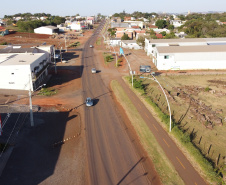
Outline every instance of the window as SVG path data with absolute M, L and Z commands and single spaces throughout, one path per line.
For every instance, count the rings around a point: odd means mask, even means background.
M 165 55 L 164 58 L 165 59 L 169 59 L 169 55 Z
M 157 45 L 153 44 L 152 43 L 152 47 L 155 47 Z

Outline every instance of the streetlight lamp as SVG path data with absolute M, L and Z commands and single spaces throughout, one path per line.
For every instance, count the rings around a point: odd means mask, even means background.
M 154 79 L 154 81 L 156 81 L 159 85 L 165 96 L 168 106 L 168 108 L 170 116 L 170 125 L 169 132 L 171 132 L 171 111 L 168 99 L 163 88 L 156 78 L 155 77 L 155 76 L 151 74 L 151 75 Z M 153 79 L 146 77 L 140 76 L 140 78 L 144 78 L 153 80 Z

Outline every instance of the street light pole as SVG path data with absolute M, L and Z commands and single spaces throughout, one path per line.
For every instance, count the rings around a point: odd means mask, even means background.
M 32 101 L 31 94 L 32 96 L 31 89 L 31 83 L 32 83 L 31 79 L 31 75 L 29 75 L 29 86 L 30 84 L 29 93 L 29 98 L 30 112 L 30 117 L 31 127 L 35 126 L 34 125 L 33 113 L 32 108 Z
M 133 86 L 133 72 L 131 68 L 130 64 L 124 54 L 123 55 L 127 62 L 130 70 L 130 74 L 132 75 L 132 88 Z
M 160 87 L 164 94 L 168 105 L 168 108 L 170 116 L 170 125 L 169 132 L 171 132 L 171 111 L 169 102 L 167 97 L 163 88 L 156 78 L 155 77 L 155 76 L 151 74 L 151 75 L 154 79 L 154 81 L 156 81 Z M 144 78 L 151 79 L 151 78 L 140 76 L 140 78 Z
M 29 74 L 29 82 L 30 86 L 29 91 L 29 103 L 30 115 L 30 119 L 31 127 L 35 126 L 34 125 L 33 111 L 32 108 L 33 107 L 32 104 L 32 97 L 31 86 L 32 80 L 31 82 L 31 77 Z M 44 84 L 40 86 L 35 90 L 32 92 L 34 92 L 38 89 L 46 85 L 47 84 Z

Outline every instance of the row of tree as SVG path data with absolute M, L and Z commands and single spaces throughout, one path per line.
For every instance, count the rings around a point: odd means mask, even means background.
M 57 25 L 65 22 L 65 18 L 64 18 L 57 16 L 52 16 L 50 17 L 44 21 L 38 20 L 24 21 L 26 20 L 19 20 L 16 24 L 18 27 L 20 31 L 24 32 L 28 32 L 32 33 L 33 32 L 35 28 L 37 28 L 41 26 L 51 25 L 55 26 Z

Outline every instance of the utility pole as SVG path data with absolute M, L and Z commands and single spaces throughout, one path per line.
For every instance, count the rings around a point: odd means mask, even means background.
M 55 51 L 55 45 L 54 47 L 54 58 L 55 70 L 55 74 L 57 74 L 56 64 Z
M 31 95 L 32 97 L 31 88 L 31 82 L 32 84 L 30 73 L 29 76 L 29 86 L 30 84 L 29 93 L 29 97 L 30 111 L 30 117 L 31 127 L 35 126 L 34 125 L 33 113 L 32 108 L 32 100 Z

